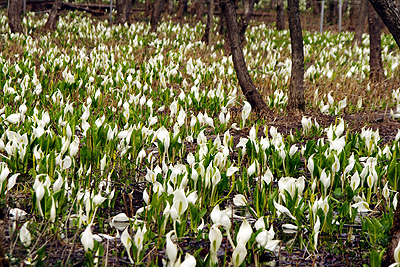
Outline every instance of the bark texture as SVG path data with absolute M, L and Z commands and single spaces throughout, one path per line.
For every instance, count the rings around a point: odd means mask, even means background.
M 241 42 L 243 43 L 245 39 L 245 33 L 248 26 L 253 13 L 254 3 L 255 5 L 255 0 L 243 0 L 243 12 L 239 27 Z
M 358 15 L 358 19 L 355 34 L 353 41 L 353 44 L 357 44 L 360 46 L 362 42 L 362 35 L 364 31 L 365 21 L 367 17 L 368 11 L 368 0 L 361 0 Z
M 313 12 L 314 15 L 319 15 L 320 13 L 321 7 L 321 3 L 317 0 L 312 0 L 312 4 Z
M 179 0 L 177 16 L 178 18 L 182 18 L 187 11 L 187 0 Z M 198 14 L 197 11 L 196 9 L 196 14 Z M 198 2 L 199 1 L 195 2 L 198 3 Z M 199 8 L 201 8 L 200 6 Z
M 166 11 L 165 11 L 168 15 L 172 15 L 174 11 L 174 4 L 173 0 L 167 0 L 167 4 Z
M 328 0 L 328 13 L 327 22 L 332 24 L 337 22 L 338 14 L 338 5 L 337 0 Z
M 369 32 L 370 36 L 370 62 L 369 60 L 370 66 L 370 80 L 375 82 L 379 81 L 384 78 L 384 72 L 381 53 L 381 32 L 382 24 L 381 20 L 378 15 L 373 8 L 371 4 L 369 4 L 368 11 Z
M 203 0 L 198 0 L 195 2 L 196 18 L 197 20 L 202 21 L 204 13 L 204 6 L 205 4 Z
M 206 23 L 205 32 L 202 38 L 202 41 L 209 45 L 211 44 L 211 30 L 213 27 L 213 22 L 214 4 L 214 0 L 206 0 L 207 6 L 207 19 Z
M 225 18 L 228 32 L 228 37 L 230 42 L 232 57 L 234 65 L 235 70 L 243 93 L 250 104 L 254 110 L 258 111 L 267 110 L 268 108 L 262 97 L 256 88 L 252 81 L 247 68 L 242 50 L 238 26 L 234 5 L 235 5 L 234 0 L 220 0 L 219 4 L 222 12 Z
M 398 205 L 396 210 L 394 214 L 394 217 L 392 227 L 388 235 L 392 238 L 391 239 L 387 248 L 381 264 L 381 267 L 387 267 L 391 265 L 391 264 L 395 262 L 394 257 L 394 251 L 397 246 L 400 239 L 400 205 Z
M 151 27 L 150 31 L 154 33 L 157 29 L 161 14 L 163 9 L 164 1 L 165 0 L 155 0 L 152 13 L 151 20 Z
M 289 91 L 288 102 L 288 109 L 295 110 L 304 111 L 305 109 L 304 88 L 303 84 L 304 74 L 304 58 L 303 41 L 299 7 L 299 0 L 288 0 L 288 9 L 289 25 L 291 42 L 292 56 L 292 65 L 290 85 Z
M 22 34 L 23 30 L 21 22 L 21 17 L 23 9 L 23 1 L 21 0 L 9 0 L 8 14 L 9 26 L 11 30 L 12 33 L 16 33 L 18 32 Z
M 133 1 L 131 0 L 116 0 L 117 18 L 116 23 L 119 24 L 123 24 L 127 23 L 130 24 L 131 22 L 131 13 Z
M 399 9 L 396 4 L 394 0 L 369 0 L 369 1 L 372 5 L 394 38 L 396 42 L 400 49 L 400 14 Z
M 59 13 L 60 9 L 61 11 L 62 4 L 62 0 L 55 0 L 46 23 L 43 27 L 44 30 L 47 31 L 51 30 L 52 31 L 56 30 L 58 21 Z
M 277 0 L 276 10 L 277 16 L 276 20 L 277 18 L 276 24 L 277 30 L 284 30 L 285 28 L 284 8 L 283 0 Z

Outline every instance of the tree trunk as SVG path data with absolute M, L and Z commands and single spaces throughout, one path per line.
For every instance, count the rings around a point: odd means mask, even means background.
M 61 11 L 62 4 L 62 0 L 55 0 L 46 23 L 43 27 L 44 30 L 47 31 L 52 30 L 50 31 L 55 31 L 57 27 L 57 25 L 59 14 L 60 9 Z
M 312 0 L 312 4 L 313 12 L 314 15 L 319 15 L 320 13 L 321 7 L 321 3 L 317 0 Z
M 12 33 L 16 33 L 18 32 L 22 34 L 23 30 L 21 22 L 21 17 L 23 9 L 23 1 L 21 0 L 9 0 L 8 14 L 9 26 L 11 30 Z
M 389 30 L 394 38 L 399 48 L 400 48 L 400 13 L 398 8 L 393 0 L 369 0 L 373 7 Z M 389 244 L 384 256 L 381 266 L 386 267 L 394 262 L 394 251 L 397 246 L 400 239 L 400 204 L 396 210 L 394 216 L 392 227 L 389 234 L 390 238 Z
M 354 31 L 356 28 L 356 20 L 358 13 L 357 15 L 357 10 L 359 10 L 359 7 L 354 6 L 355 3 L 350 4 L 349 25 L 348 29 L 351 31 Z
M 197 20 L 202 21 L 204 13 L 204 8 L 205 2 L 202 0 L 198 0 L 195 2 L 196 12 L 196 18 Z M 179 10 L 178 13 L 179 15 Z
M 164 0 L 155 0 L 153 8 L 153 10 L 151 18 L 151 27 L 150 31 L 154 33 L 157 29 L 161 14 L 162 10 L 163 10 Z
M 167 1 L 166 13 L 166 14 L 171 15 L 173 14 L 174 8 L 174 4 L 173 0 L 167 0 L 166 3 Z
M 234 6 L 234 0 L 220 0 L 219 4 L 222 12 L 225 18 L 228 32 L 228 37 L 230 42 L 232 57 L 234 65 L 235 70 L 243 93 L 247 100 L 250 104 L 254 110 L 258 111 L 267 110 L 268 108 L 262 97 L 256 88 L 252 81 L 247 68 L 242 50 L 238 26 L 236 18 L 236 14 Z
M 177 16 L 179 18 L 183 18 L 184 15 L 187 11 L 187 0 L 179 0 Z M 197 8 L 196 11 L 196 17 L 198 13 L 197 12 Z M 198 6 L 198 8 L 203 8 L 199 6 Z M 200 2 L 198 1 L 197 1 L 196 4 Z M 201 5 L 204 5 L 202 2 Z M 202 9 L 201 14 L 203 11 Z M 202 17 L 202 14 L 201 15 Z
M 151 0 L 145 0 L 145 17 L 151 16 L 153 12 L 152 11 L 152 7 Z
M 367 17 L 368 11 L 368 0 L 361 0 L 359 11 L 357 24 L 355 34 L 353 41 L 353 44 L 357 44 L 360 46 L 362 42 L 362 35 L 364 31 L 365 21 Z
M 299 0 L 288 0 L 288 9 L 289 25 L 291 42 L 292 56 L 292 65 L 290 85 L 289 91 L 288 102 L 288 109 L 295 110 L 304 111 L 305 109 L 304 89 L 303 85 L 304 73 L 304 58 L 303 41 L 299 7 Z
M 284 8 L 283 0 L 277 0 L 276 10 L 277 14 L 277 19 L 276 24 L 277 30 L 284 30 L 285 28 Z
M 399 48 L 400 48 L 400 14 L 399 9 L 396 5 L 394 1 L 395 0 L 369 0 L 372 5 L 394 38 Z
M 394 257 L 394 251 L 397 246 L 400 239 L 400 205 L 398 205 L 394 214 L 393 222 L 392 227 L 388 235 L 392 238 L 391 239 L 387 248 L 381 264 L 381 267 L 387 267 L 393 263 L 395 262 Z
M 381 29 L 382 27 L 381 20 L 378 15 L 373 8 L 371 4 L 369 4 L 368 11 L 369 32 L 370 36 L 370 76 L 370 80 L 376 82 L 381 80 L 384 76 L 384 72 L 381 54 Z
M 204 42 L 208 45 L 212 44 L 211 43 L 211 33 L 210 33 L 213 27 L 213 22 L 214 4 L 214 0 L 206 0 L 207 6 L 207 20 L 204 34 L 201 40 Z
M 332 24 L 336 23 L 336 22 L 338 15 L 338 6 L 336 0 L 329 0 L 328 3 L 328 13 L 327 22 Z
M 269 9 L 272 10 L 276 10 L 277 2 L 277 0 L 271 0 L 270 2 Z
M 255 5 L 255 0 L 243 0 L 243 12 L 241 20 L 239 26 L 241 41 L 243 43 L 245 39 L 245 33 L 248 26 L 253 13 L 254 3 Z
M 131 12 L 133 1 L 131 0 L 116 0 L 117 18 L 116 23 L 119 24 L 123 24 L 127 23 L 130 24 L 131 22 Z
M 312 0 L 306 0 L 306 10 L 310 9 L 312 6 Z

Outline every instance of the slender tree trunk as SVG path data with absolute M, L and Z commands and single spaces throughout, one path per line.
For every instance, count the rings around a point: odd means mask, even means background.
M 381 29 L 382 27 L 381 20 L 378 15 L 373 8 L 371 4 L 369 4 L 368 11 L 368 20 L 369 24 L 370 42 L 370 80 L 375 81 L 373 82 L 380 81 L 384 76 L 384 72 L 381 53 Z
M 387 267 L 393 263 L 395 262 L 394 257 L 394 253 L 395 249 L 397 246 L 400 239 L 400 205 L 398 205 L 394 214 L 393 222 L 392 227 L 388 235 L 392 238 L 391 239 L 387 248 L 381 264 L 381 267 Z
M 362 35 L 364 31 L 365 21 L 367 17 L 368 11 L 368 0 L 361 0 L 360 5 L 358 19 L 355 34 L 353 41 L 353 44 L 357 44 L 360 46 L 362 42 Z
M 312 4 L 313 12 L 314 15 L 319 15 L 320 13 L 321 7 L 321 3 L 317 0 L 312 0 Z
M 152 11 L 153 8 L 152 7 L 151 0 L 145 0 L 145 17 L 147 17 L 151 16 L 153 12 Z
M 179 0 L 178 8 L 178 12 L 177 14 L 178 18 L 182 18 L 183 16 L 187 11 L 187 0 Z M 196 9 L 196 14 L 198 14 L 197 11 Z M 197 4 L 199 1 L 196 2 L 196 3 Z M 202 7 L 197 7 L 200 8 Z M 204 5 L 203 3 L 202 5 Z
M 171 15 L 173 14 L 174 8 L 174 4 L 173 0 L 167 0 L 166 3 L 167 3 L 166 10 L 165 9 L 166 14 Z
M 150 31 L 154 33 L 157 29 L 161 14 L 163 9 L 164 1 L 165 0 L 155 0 L 153 8 L 153 10 L 151 18 L 151 27 Z
M 234 6 L 234 0 L 220 0 L 219 4 L 222 12 L 226 20 L 229 41 L 230 41 L 232 57 L 234 65 L 235 70 L 243 93 L 250 104 L 254 110 L 258 111 L 267 110 L 268 108 L 262 97 L 256 88 L 252 81 L 247 68 L 242 50 L 238 26 L 236 18 L 236 14 Z
M 397 7 L 394 1 L 395 0 L 369 0 L 380 17 L 394 38 L 399 48 L 400 48 L 400 16 L 399 7 Z
M 328 15 L 327 20 L 328 22 L 333 24 L 337 22 L 336 21 L 338 16 L 338 5 L 336 1 L 337 0 L 329 0 L 328 3 Z
M 277 0 L 271 0 L 269 5 L 269 9 L 272 10 L 276 10 Z
M 9 26 L 11 30 L 12 33 L 16 33 L 18 32 L 22 34 L 23 30 L 21 22 L 21 17 L 23 9 L 23 1 L 21 0 L 9 0 L 8 14 Z
M 127 23 L 130 24 L 131 22 L 131 15 L 132 5 L 134 1 L 135 0 L 116 0 L 117 18 L 116 23 L 119 24 L 123 24 Z
M 312 6 L 312 0 L 306 0 L 306 8 L 307 10 L 311 8 Z
M 225 33 L 226 23 L 225 17 L 222 12 L 221 10 L 220 15 L 220 19 L 219 23 L 217 27 L 217 32 L 219 32 L 219 34 L 223 34 Z M 226 41 L 225 43 L 227 43 Z
M 207 18 L 205 30 L 204 34 L 201 40 L 207 44 L 208 45 L 212 44 L 211 43 L 211 31 L 213 27 L 213 22 L 214 4 L 214 0 L 206 0 L 207 6 Z
M 55 0 L 46 23 L 43 27 L 44 30 L 47 31 L 51 30 L 52 31 L 56 30 L 58 21 L 59 13 L 59 12 L 61 9 L 62 4 L 62 0 Z
M 399 48 L 400 48 L 400 15 L 399 8 L 393 0 L 368 0 L 372 5 L 394 38 Z M 390 238 L 389 244 L 384 256 L 381 266 L 386 267 L 393 263 L 394 263 L 394 251 L 398 244 L 400 239 L 400 205 L 398 205 L 396 210 L 394 216 L 392 227 L 389 234 Z
M 239 29 L 240 33 L 241 41 L 243 43 L 245 39 L 245 33 L 248 26 L 253 13 L 254 3 L 255 5 L 255 0 L 243 0 L 243 14 L 239 25 Z
M 357 4 L 357 7 L 353 5 L 356 3 L 352 3 L 350 6 L 349 19 L 349 25 L 348 29 L 351 31 L 354 31 L 356 28 L 356 26 L 357 10 L 359 10 L 359 6 Z
M 291 42 L 292 54 L 292 65 L 290 85 L 289 91 L 288 102 L 288 109 L 295 110 L 304 111 L 305 109 L 304 89 L 303 85 L 304 73 L 304 56 L 303 43 L 302 30 L 300 18 L 299 4 L 299 0 L 288 0 L 288 9 L 289 25 Z
M 195 2 L 196 12 L 196 19 L 202 21 L 204 13 L 204 7 L 205 3 L 204 0 L 198 0 Z
M 277 12 L 277 18 L 276 24 L 277 30 L 284 30 L 285 28 L 284 8 L 283 0 L 277 0 L 276 12 Z

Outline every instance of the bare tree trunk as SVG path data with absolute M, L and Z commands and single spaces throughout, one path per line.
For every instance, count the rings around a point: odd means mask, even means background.
M 202 21 L 204 13 L 204 8 L 205 2 L 202 0 L 198 0 L 195 2 L 196 12 L 196 19 Z M 178 9 L 178 13 L 179 15 L 179 11 Z
M 354 31 L 356 28 L 356 26 L 357 10 L 359 10 L 359 7 L 354 6 L 355 3 L 351 3 L 350 9 L 349 20 L 349 25 L 348 29 L 351 31 Z
M 395 0 L 369 0 L 380 17 L 394 38 L 399 48 L 400 48 L 400 16 L 399 7 L 397 7 L 394 1 Z
M 201 40 L 207 44 L 208 45 L 212 44 L 211 43 L 211 33 L 210 33 L 213 27 L 213 22 L 214 4 L 214 0 L 206 0 L 207 6 L 207 18 L 205 30 L 204 34 Z
M 362 35 L 364 31 L 365 21 L 367 17 L 368 11 L 368 0 L 361 0 L 359 11 L 358 20 L 356 28 L 355 35 L 353 40 L 353 44 L 356 44 L 361 45 L 362 41 Z
M 271 0 L 270 2 L 269 9 L 272 10 L 276 10 L 277 0 Z
M 277 30 L 284 30 L 285 28 L 284 8 L 283 0 L 277 0 L 276 12 L 277 12 L 277 18 L 276 24 Z
M 219 34 L 224 34 L 225 32 L 226 25 L 226 21 L 224 16 L 221 10 L 220 15 L 220 19 L 219 23 L 217 27 L 217 32 L 219 32 Z
M 162 10 L 163 10 L 164 0 L 155 0 L 153 8 L 153 10 L 151 18 L 151 27 L 150 31 L 154 33 L 157 29 L 161 14 Z
M 172 15 L 174 12 L 174 0 L 167 0 L 167 7 L 166 12 L 168 15 Z
M 295 110 L 304 111 L 305 109 L 304 89 L 303 85 L 304 73 L 304 56 L 303 43 L 302 30 L 300 18 L 299 4 L 299 0 L 288 0 L 288 9 L 289 25 L 291 42 L 292 54 L 292 65 L 290 85 L 289 91 L 288 102 L 288 109 Z
M 311 8 L 312 6 L 312 0 L 306 0 L 306 8 L 307 10 Z
M 23 9 L 23 1 L 21 0 L 9 0 L 8 14 L 9 26 L 11 30 L 12 33 L 16 33 L 18 32 L 22 34 L 23 30 L 21 22 L 21 17 Z
M 152 7 L 151 0 L 145 0 L 145 17 L 151 16 L 153 12 L 152 11 Z
M 399 48 L 400 48 L 400 13 L 398 8 L 393 0 L 369 0 L 373 7 L 389 30 L 394 38 Z M 389 234 L 390 238 L 389 244 L 384 256 L 381 266 L 386 267 L 394 262 L 394 251 L 397 246 L 400 239 L 400 205 L 398 205 L 396 210 L 394 216 L 392 227 Z
M 43 27 L 44 30 L 47 31 L 51 30 L 52 31 L 56 30 L 57 26 L 58 19 L 60 10 L 62 5 L 62 0 L 55 0 L 46 23 Z
M 240 21 L 239 28 L 241 40 L 242 44 L 243 43 L 245 39 L 245 33 L 248 26 L 253 13 L 254 3 L 255 5 L 255 0 L 243 0 L 243 13 L 242 17 Z
M 116 0 L 117 18 L 116 23 L 119 24 L 123 24 L 127 23 L 130 24 L 131 22 L 131 12 L 132 8 L 133 0 Z
M 178 18 L 182 18 L 183 16 L 187 11 L 187 0 L 179 0 L 178 8 L 178 12 L 177 14 Z M 202 7 L 205 4 L 201 4 L 201 7 L 199 7 L 197 8 L 202 8 Z M 196 14 L 198 14 L 197 11 L 196 9 Z M 196 3 L 197 4 L 199 1 L 196 2 Z M 202 9 L 201 14 L 203 11 Z
M 329 0 L 328 3 L 328 13 L 327 22 L 328 22 L 332 24 L 336 23 L 336 20 L 338 16 L 338 6 L 336 0 Z
M 381 24 L 381 20 L 378 15 L 373 8 L 371 4 L 369 4 L 368 13 L 369 30 L 370 36 L 370 75 L 369 79 L 375 82 L 380 81 L 384 76 L 384 72 L 381 54 L 381 30 L 382 26 Z
M 230 42 L 231 48 L 232 57 L 234 65 L 235 70 L 243 93 L 250 104 L 254 110 L 258 111 L 267 110 L 268 108 L 262 97 L 256 88 L 252 81 L 247 68 L 242 50 L 238 26 L 236 18 L 236 14 L 234 6 L 235 5 L 234 0 L 220 0 L 219 4 L 222 12 L 225 18 L 228 31 L 228 37 Z
M 314 15 L 319 15 L 320 13 L 321 7 L 321 3 L 317 0 L 312 0 L 312 4 L 313 12 Z

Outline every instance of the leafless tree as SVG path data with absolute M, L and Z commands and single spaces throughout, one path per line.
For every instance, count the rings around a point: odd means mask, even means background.
M 161 14 L 163 9 L 164 1 L 165 0 L 155 0 L 154 2 L 153 9 L 151 17 L 151 27 L 150 31 L 154 32 L 157 30 L 159 19 L 160 21 Z
M 211 44 L 211 31 L 213 27 L 214 7 L 214 0 L 206 0 L 207 6 L 207 18 L 205 30 L 204 34 L 202 38 L 202 41 L 209 45 Z
M 285 28 L 284 8 L 284 5 L 283 0 L 277 0 L 276 10 L 277 14 L 276 26 L 277 30 L 284 30 Z
M 253 13 L 254 3 L 255 5 L 255 0 L 243 0 L 243 14 L 240 21 L 239 28 L 241 39 L 242 42 L 244 42 L 245 36 L 245 32 L 248 26 Z
M 288 102 L 288 109 L 295 110 L 304 111 L 305 109 L 304 88 L 303 84 L 304 76 L 304 58 L 303 41 L 299 7 L 299 0 L 288 0 L 288 9 L 289 25 L 291 42 L 292 56 L 292 65 L 290 85 L 289 91 Z
M 368 11 L 368 0 L 361 0 L 359 9 L 358 14 L 357 26 L 356 27 L 355 35 L 353 40 L 353 44 L 356 44 L 361 45 L 362 41 L 362 35 L 364 31 L 365 21 L 367 17 Z
M 243 93 L 250 104 L 254 110 L 258 111 L 267 110 L 268 108 L 262 97 L 254 85 L 247 69 L 241 45 L 241 40 L 240 38 L 238 25 L 236 17 L 235 6 L 234 0 L 220 0 L 219 4 L 226 21 L 227 30 L 229 39 L 234 67 Z
M 382 24 L 381 20 L 376 12 L 370 3 L 368 6 L 368 20 L 369 24 L 370 44 L 370 61 L 369 59 L 370 67 L 370 80 L 375 81 L 380 81 L 384 76 L 384 72 L 381 53 L 381 32 Z
M 21 18 L 23 10 L 23 1 L 21 0 L 9 0 L 8 13 L 9 26 L 11 30 L 11 32 L 16 33 L 18 32 L 22 34 L 23 30 L 21 22 Z
M 124 24 L 126 23 L 130 24 L 131 22 L 131 13 L 132 7 L 134 0 L 116 0 L 117 18 L 116 23 Z
M 58 21 L 59 13 L 61 9 L 62 5 L 62 0 L 55 0 L 46 23 L 43 27 L 44 30 L 47 31 L 51 30 L 52 31 L 56 30 Z

